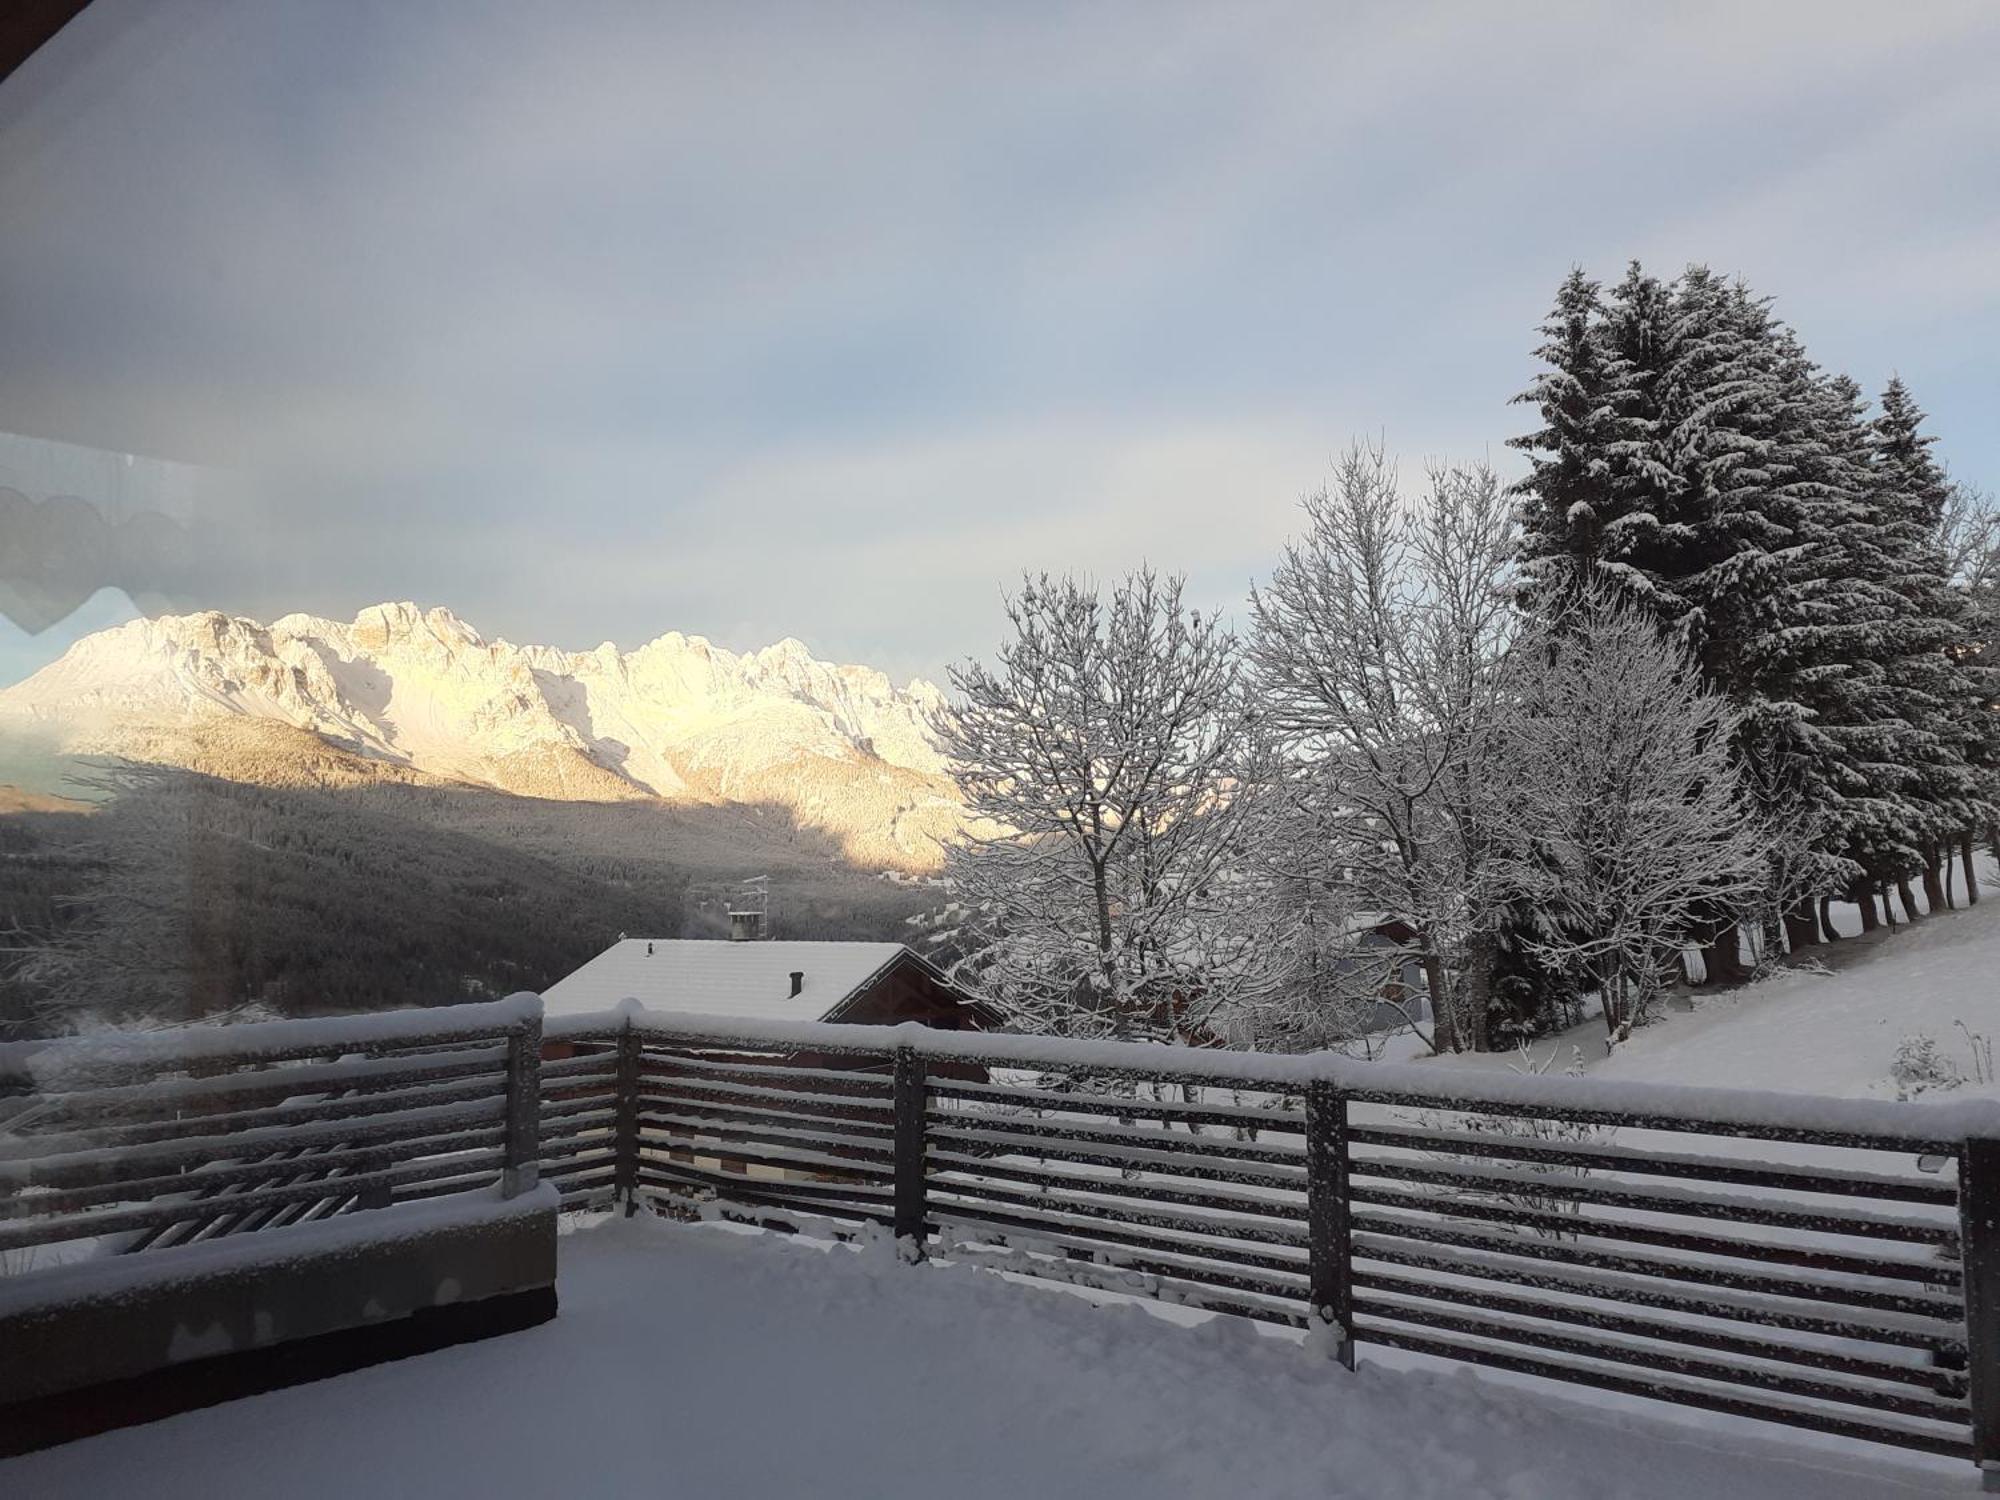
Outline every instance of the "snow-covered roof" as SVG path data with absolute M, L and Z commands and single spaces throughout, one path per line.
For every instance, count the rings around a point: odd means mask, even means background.
M 655 1011 L 719 1015 L 739 1018 L 821 1020 L 909 949 L 897 942 L 799 941 L 746 941 L 625 938 L 542 992 L 547 1015 L 597 1012 L 630 998 Z M 790 974 L 803 972 L 803 986 L 797 997 L 790 994 Z

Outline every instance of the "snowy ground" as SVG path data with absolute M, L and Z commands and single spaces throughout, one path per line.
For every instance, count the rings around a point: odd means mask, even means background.
M 1988 898 L 1976 907 L 1939 913 L 1918 923 L 1810 950 L 1802 958 L 1833 969 L 1825 973 L 1794 971 L 1736 989 L 1691 992 L 1692 1010 L 1671 1005 L 1609 1058 L 1605 1054 L 1603 1024 L 1595 1018 L 1560 1040 L 1538 1043 L 1533 1052 L 1538 1065 L 1554 1057 L 1552 1072 L 1561 1072 L 1575 1055 L 1594 1079 L 1820 1093 L 1844 1097 L 1897 1098 L 1890 1071 L 1902 1038 L 1919 1032 L 1937 1041 L 1940 1053 L 1967 1076 L 1958 1089 L 1922 1093 L 1920 1103 L 2000 1096 L 2000 1085 L 1976 1081 L 1970 1044 L 1957 1023 L 1989 1039 L 2000 1056 L 2000 898 L 1991 868 L 1986 871 Z M 1501 1054 L 1431 1060 L 1433 1066 L 1517 1067 L 1518 1059 Z M 1853 928 L 1853 908 L 1838 908 Z
M 1896 1097 L 1889 1070 L 1902 1037 L 1919 1032 L 1936 1040 L 1943 1055 L 1969 1076 L 1959 1090 L 1921 1095 L 1925 1101 L 2000 1095 L 2000 1088 L 1973 1082 L 1971 1051 L 1956 1022 L 1991 1039 L 2000 1036 L 2000 893 L 1973 909 L 1939 914 L 1916 926 L 1835 945 L 1828 958 L 1842 965 L 1832 974 L 1791 973 L 1699 1001 L 1694 1012 L 1670 1012 L 1629 1047 L 1591 1070 L 1599 1078 L 1822 1092 L 1844 1096 Z
M 0 1462 L 0 1494 L 61 1498 L 418 1497 L 853 1497 L 857 1500 L 1179 1500 L 1434 1500 L 1628 1500 L 1705 1495 L 1764 1500 L 1880 1500 L 1977 1492 L 1971 1464 L 1876 1454 L 1829 1440 L 1756 1435 L 1723 1419 L 1661 1417 L 1542 1396 L 1470 1374 L 1396 1368 L 1370 1355 L 1356 1374 L 1308 1354 L 1293 1336 L 1174 1308 L 1108 1304 L 960 1266 L 903 1267 L 884 1244 L 857 1251 L 776 1236 L 642 1220 L 599 1223 L 564 1240 L 561 1317 L 543 1327 Z

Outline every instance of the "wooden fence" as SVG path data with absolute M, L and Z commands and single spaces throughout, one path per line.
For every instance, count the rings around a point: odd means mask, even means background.
M 1317 1326 L 1345 1361 L 1370 1343 L 1974 1460 L 2000 1471 L 2000 1109 L 1990 1104 L 1923 1106 L 1451 1073 L 1433 1069 L 896 1029 L 659 1017 L 630 1010 L 551 1023 L 564 1058 L 543 1067 L 544 1172 L 571 1206 L 617 1199 L 714 1210 L 786 1226 L 810 1219 L 887 1225 L 912 1255 L 948 1253 L 1017 1274 L 1093 1284 L 1302 1327 Z
M 550 1024 L 527 997 L 493 1006 L 0 1047 L 0 1255 L 181 1246 L 500 1183 L 508 1195 L 546 1179 L 567 1206 L 618 1200 L 721 1212 L 777 1224 L 883 1225 L 911 1255 L 946 1254 L 1023 1275 L 1099 1286 L 1307 1328 L 1349 1363 L 1370 1343 L 1976 1460 L 2000 1474 L 2000 1105 L 1925 1106 L 1613 1085 L 1294 1058 L 885 1028 L 658 1017 L 633 1008 Z
M 102 1034 L 0 1046 L 0 1351 L 0 1456 L 17 1453 L 162 1415 L 539 1323 L 556 1315 L 557 1194 L 537 1187 L 541 1003 L 535 995 L 487 1004 L 368 1016 Z
M 371 1016 L 96 1036 L 0 1046 L 0 1252 L 24 1264 L 59 1260 L 79 1245 L 120 1250 L 161 1248 L 283 1226 L 499 1183 L 510 1197 L 536 1182 L 540 1003 L 528 1000 Z

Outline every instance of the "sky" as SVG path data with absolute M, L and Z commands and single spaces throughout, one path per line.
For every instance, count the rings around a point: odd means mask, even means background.
M 167 463 L 200 545 L 168 602 L 272 617 L 298 609 L 342 618 L 385 598 L 446 605 L 490 636 L 579 648 L 685 630 L 739 649 L 797 635 L 822 656 L 926 677 L 1000 642 L 1002 591 L 1025 570 L 1184 571 L 1199 601 L 1235 609 L 1297 523 L 1297 503 L 1356 434 L 1412 460 L 1490 461 L 1511 474 L 1538 322 L 1573 264 L 1613 280 L 1632 257 L 1665 274 L 1699 260 L 1769 293 L 1816 358 L 1876 389 L 1895 371 L 1913 387 L 1960 478 L 1999 489 L 2000 7 L 1965 5 L 816 5 L 99 0 L 0 87 L 0 426 L 0 479 L 38 501 L 78 482 L 20 457 L 78 446 Z M 0 681 L 11 681 L 137 605 L 107 589 L 41 630 L 0 619 Z

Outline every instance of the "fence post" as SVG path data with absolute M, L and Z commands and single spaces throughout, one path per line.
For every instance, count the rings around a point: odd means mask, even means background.
M 1335 1357 L 1350 1370 L 1357 1365 L 1352 1315 L 1346 1126 L 1347 1101 L 1331 1081 L 1315 1080 L 1305 1087 L 1307 1200 L 1310 1321 L 1315 1329 L 1330 1329 L 1336 1339 Z
M 912 1262 L 924 1259 L 926 1238 L 925 1111 L 928 1096 L 924 1060 L 908 1045 L 895 1049 L 892 1087 L 894 1118 L 894 1188 L 893 1231 L 902 1257 Z
M 1985 1490 L 2000 1491 L 2000 1139 L 1967 1139 L 1960 1156 L 1959 1198 L 1962 1270 L 1966 1312 L 1968 1394 L 1972 1432 L 1972 1456 L 1981 1469 Z
M 638 1097 L 640 1040 L 629 1014 L 624 1019 L 618 1035 L 615 1076 L 614 1181 L 614 1201 L 623 1203 L 626 1217 L 635 1214 L 639 1156 L 639 1106 Z
M 506 1064 L 502 1196 L 508 1199 L 534 1189 L 539 1179 L 539 1124 L 542 1023 L 538 1015 L 508 1034 Z

